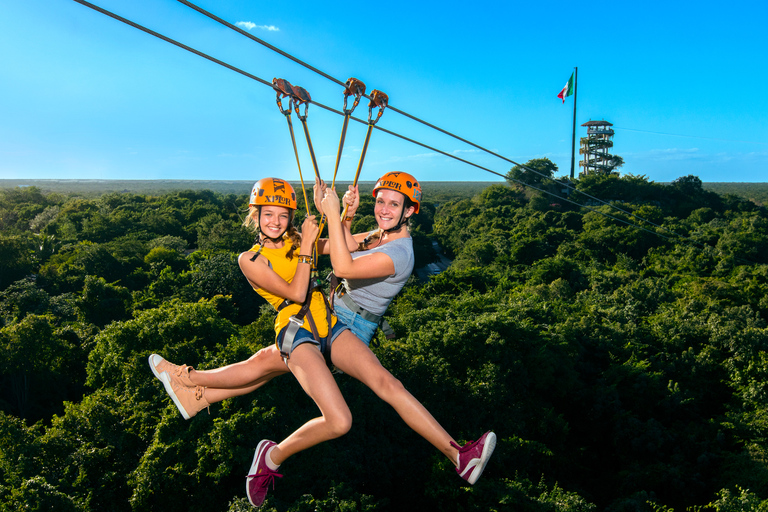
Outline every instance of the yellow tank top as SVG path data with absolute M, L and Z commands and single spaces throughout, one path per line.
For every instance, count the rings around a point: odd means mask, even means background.
M 261 255 L 267 258 L 273 271 L 290 284 L 295 276 L 298 264 L 297 254 L 291 259 L 287 259 L 286 255 L 292 246 L 290 241 L 286 240 L 284 246 L 278 249 L 262 248 Z M 310 311 L 315 322 L 320 337 L 325 337 L 328 332 L 328 327 L 325 302 L 322 293 L 317 290 L 313 292 L 310 307 Z M 301 308 L 301 304 L 290 304 L 279 311 L 275 320 L 275 330 L 276 336 L 288 323 L 291 316 L 297 314 Z M 277 310 L 285 299 L 260 288 L 253 289 Z M 309 324 L 305 317 L 304 328 L 311 332 Z M 249 251 L 257 252 L 260 246 L 255 244 Z M 336 322 L 336 317 L 332 315 L 332 327 Z

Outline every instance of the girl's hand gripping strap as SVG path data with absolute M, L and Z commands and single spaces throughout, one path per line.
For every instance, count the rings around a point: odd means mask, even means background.
M 370 97 L 369 108 L 368 127 L 357 170 L 354 179 L 353 186 L 357 185 L 366 153 L 373 127 L 381 117 L 388 104 L 388 96 L 384 93 L 378 90 L 372 90 Z M 344 209 L 341 215 L 342 222 L 345 219 L 348 208 L 348 204 Z M 379 108 L 376 118 L 374 119 L 372 114 L 374 106 Z

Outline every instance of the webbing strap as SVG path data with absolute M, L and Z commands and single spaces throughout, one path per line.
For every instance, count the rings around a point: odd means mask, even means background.
M 294 101 L 301 101 L 301 97 L 297 95 L 297 89 L 301 89 L 305 94 L 306 92 L 304 89 L 293 86 L 287 80 L 279 78 L 273 78 L 273 88 L 276 92 L 276 101 L 280 111 L 285 117 L 287 121 L 298 169 L 307 212 L 307 216 L 311 213 L 305 187 L 299 159 L 291 117 L 291 111 L 294 106 Z M 289 97 L 288 109 L 285 109 L 282 104 L 282 98 Z M 297 104 L 295 107 L 298 117 L 300 111 Z M 306 117 L 306 107 L 305 105 L 305 119 Z
M 325 360 L 328 366 L 331 367 L 330 343 L 332 332 L 332 317 L 331 308 L 325 295 L 321 292 L 326 308 L 327 334 L 323 339 L 319 336 L 319 332 L 309 306 L 310 306 L 315 287 L 310 279 L 308 294 L 302 307 L 298 313 L 289 318 L 289 323 L 284 334 L 280 349 L 281 356 L 286 364 L 294 347 L 295 338 L 298 330 L 304 326 L 305 322 L 305 318 L 315 339 L 325 347 L 323 354 Z M 290 300 L 286 299 L 278 306 L 278 311 L 293 303 Z
M 382 322 L 380 326 L 387 339 L 395 339 L 396 335 L 394 331 L 388 323 L 386 319 L 382 319 Z
M 327 364 L 329 368 L 332 366 L 331 356 L 332 318 L 332 309 L 325 295 L 321 290 L 321 295 L 324 300 L 326 308 L 326 318 L 328 327 L 328 331 L 326 339 L 324 355 Z
M 377 324 L 385 335 L 387 339 L 393 339 L 397 337 L 394 331 L 383 316 L 378 316 L 359 306 L 349 295 L 344 286 L 343 282 L 339 283 L 338 279 L 332 272 L 329 277 L 332 284 L 337 281 L 337 286 L 332 286 L 332 300 L 338 295 L 343 304 L 351 311 L 359 315 L 365 320 Z
M 344 97 L 344 118 L 336 160 L 331 188 L 335 188 L 335 183 L 345 139 L 349 118 L 357 106 L 363 94 L 365 94 L 366 87 L 363 82 L 355 78 L 349 78 L 345 84 Z M 355 99 L 351 108 L 347 109 L 347 99 L 354 94 Z
M 361 153 L 358 165 L 353 182 L 353 187 L 357 185 L 369 143 L 373 127 L 381 117 L 388 104 L 388 96 L 384 93 L 377 90 L 373 90 L 370 95 L 368 123 L 368 128 Z M 341 217 L 342 221 L 346 217 L 349 205 L 345 205 Z M 373 117 L 373 107 L 378 107 L 378 113 L 375 119 Z
M 339 293 L 340 300 L 349 310 L 363 318 L 366 321 L 378 324 L 381 320 L 382 317 L 374 314 L 368 311 L 361 307 L 350 297 L 348 293 Z
M 280 347 L 281 356 L 286 363 L 286 365 L 292 351 L 297 331 L 304 325 L 304 317 L 308 314 L 311 301 L 313 288 L 311 278 L 308 284 L 308 288 L 307 295 L 303 304 L 299 311 L 294 315 L 289 318 L 289 324 L 283 337 L 283 341 Z M 291 303 L 287 298 L 277 308 L 279 311 Z
M 286 329 L 280 349 L 281 356 L 286 363 L 293 349 L 293 345 L 297 333 L 300 328 L 303 327 L 304 321 L 300 319 L 295 315 L 294 315 L 289 318 L 289 324 Z

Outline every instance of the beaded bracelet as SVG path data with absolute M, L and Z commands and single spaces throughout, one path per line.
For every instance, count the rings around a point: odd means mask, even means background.
M 312 264 L 313 260 L 311 255 L 298 255 L 298 261 L 299 263 L 303 263 Z

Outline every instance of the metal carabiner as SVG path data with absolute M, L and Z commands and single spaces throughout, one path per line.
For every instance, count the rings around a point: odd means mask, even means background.
M 373 90 L 370 95 L 369 110 L 369 114 L 368 121 L 369 125 L 374 125 L 381 117 L 385 108 L 387 107 L 388 103 L 388 96 L 384 93 L 378 90 Z M 374 107 L 378 107 L 379 109 L 378 113 L 375 120 L 372 120 L 372 111 Z
M 297 86 L 292 86 L 292 90 L 293 92 L 292 96 L 294 104 L 294 110 L 299 119 L 303 121 L 306 120 L 309 103 L 311 102 L 311 98 L 308 92 L 304 88 Z M 300 107 L 303 103 L 305 106 L 304 113 L 303 117 L 300 113 Z
M 361 98 L 365 93 L 366 87 L 363 82 L 355 78 L 349 78 L 345 84 L 344 99 L 344 106 L 343 110 L 346 116 L 352 113 L 358 104 Z M 348 97 L 353 95 L 355 96 L 355 100 L 351 108 L 352 109 L 347 109 L 347 101 Z
M 287 80 L 280 78 L 273 78 L 272 84 L 273 88 L 276 92 L 276 101 L 281 113 L 289 117 L 292 109 L 293 93 L 293 87 Z M 289 101 L 289 105 L 287 110 L 283 108 L 282 101 L 281 100 L 286 97 L 292 98 Z

